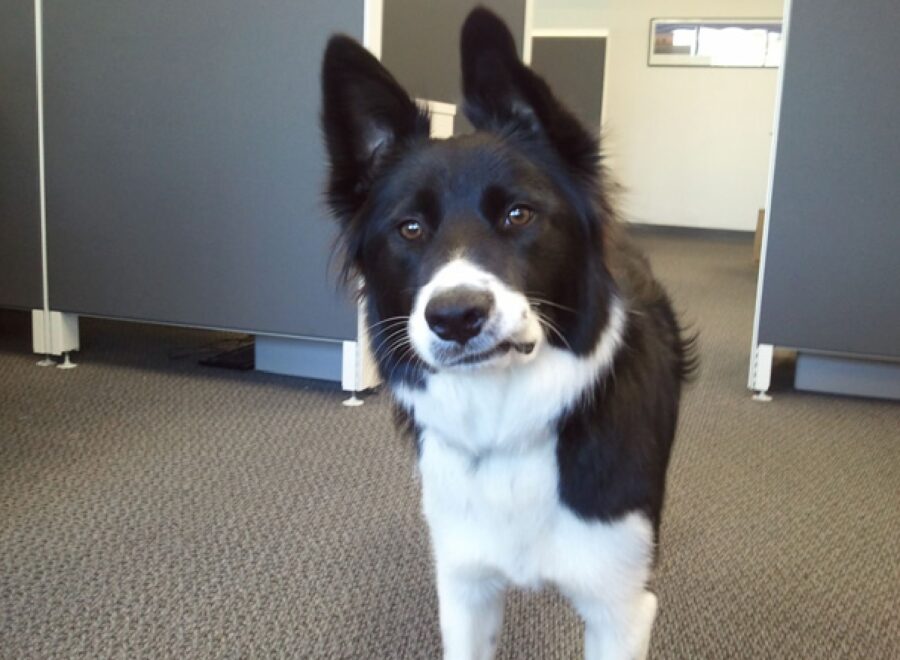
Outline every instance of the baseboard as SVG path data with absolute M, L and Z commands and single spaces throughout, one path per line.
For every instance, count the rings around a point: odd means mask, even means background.
M 636 235 L 649 234 L 656 235 L 713 239 L 752 243 L 756 234 L 751 230 L 735 230 L 715 228 L 690 227 L 671 225 L 664 225 L 641 223 L 632 223 L 623 223 L 629 233 Z
M 896 400 L 900 400 L 900 364 L 870 360 L 843 358 L 805 353 L 800 352 L 797 358 L 794 387 L 799 390 Z
M 255 339 L 255 370 L 278 374 L 340 383 L 342 379 L 343 346 L 341 341 L 324 341 L 257 335 Z

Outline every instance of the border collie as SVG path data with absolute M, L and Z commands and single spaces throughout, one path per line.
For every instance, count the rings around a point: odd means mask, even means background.
M 586 658 L 643 658 L 647 652 L 658 599 L 646 588 L 654 559 L 668 462 L 676 426 L 681 384 L 691 367 L 692 357 L 666 294 L 644 261 L 618 229 L 600 165 L 598 142 L 554 96 L 544 81 L 519 61 L 511 33 L 497 16 L 480 7 L 469 14 L 460 36 L 465 110 L 476 132 L 445 140 L 429 140 L 429 119 L 378 60 L 347 36 L 332 36 L 323 60 L 323 128 L 330 160 L 329 205 L 340 224 L 346 281 L 362 276 L 372 347 L 381 373 L 396 402 L 400 422 L 416 437 L 423 509 L 433 546 L 444 658 L 461 660 L 492 658 L 498 639 L 506 587 L 556 586 L 584 618 Z

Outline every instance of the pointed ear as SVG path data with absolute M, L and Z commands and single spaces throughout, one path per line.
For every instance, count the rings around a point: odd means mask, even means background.
M 508 134 L 517 134 L 547 140 L 575 173 L 592 179 L 596 175 L 599 158 L 598 141 L 554 96 L 545 81 L 520 61 L 512 34 L 500 18 L 481 6 L 471 12 L 464 23 L 461 36 L 461 53 L 466 116 L 476 129 Z
M 328 200 L 333 212 L 340 218 L 346 220 L 356 212 L 365 200 L 375 174 L 387 155 L 414 139 L 428 139 L 429 121 L 427 114 L 418 108 L 399 84 L 374 56 L 351 38 L 339 35 L 331 38 L 325 52 L 321 74 L 323 97 L 322 121 L 330 164 Z

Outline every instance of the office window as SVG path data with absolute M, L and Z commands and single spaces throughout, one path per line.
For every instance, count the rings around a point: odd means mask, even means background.
M 749 68 L 770 68 L 780 66 L 782 55 L 782 23 L 780 19 L 651 19 L 648 65 L 653 66 L 744 67 Z

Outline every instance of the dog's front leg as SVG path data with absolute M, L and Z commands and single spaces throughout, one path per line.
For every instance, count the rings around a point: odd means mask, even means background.
M 438 560 L 437 585 L 439 599 L 440 623 L 445 660 L 492 660 L 496 648 L 502 623 L 505 585 L 499 579 L 487 577 L 482 573 L 475 574 L 442 566 Z
M 585 660 L 645 660 L 648 654 L 651 635 L 657 609 L 657 597 L 649 591 L 643 590 L 631 597 L 613 600 L 608 597 L 590 598 L 583 595 L 573 597 L 573 603 L 585 621 Z

